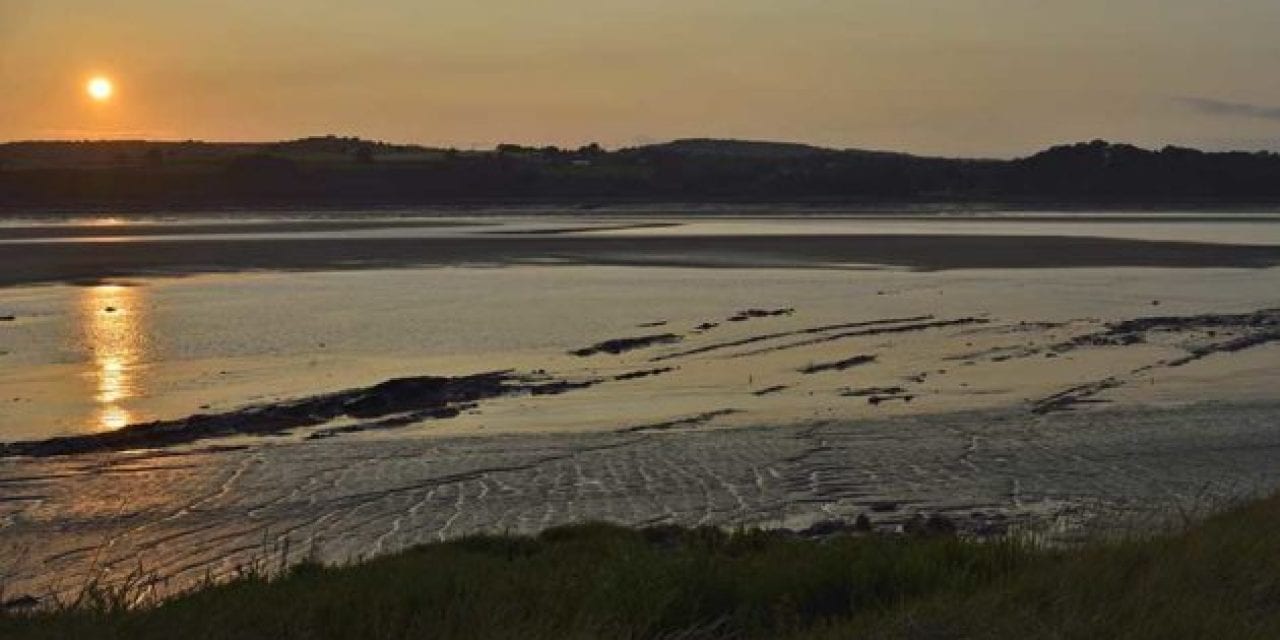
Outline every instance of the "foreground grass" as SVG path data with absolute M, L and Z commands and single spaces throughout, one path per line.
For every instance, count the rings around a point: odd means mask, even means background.
M 426 546 L 348 568 L 303 566 L 276 580 L 248 577 L 139 610 L 128 610 L 112 597 L 89 599 L 76 607 L 30 615 L 0 615 L 0 638 L 775 638 L 971 638 L 1041 637 L 1056 638 L 1280 638 L 1280 498 L 1271 498 L 1222 514 L 1177 535 L 1053 551 L 1014 542 L 970 543 L 947 537 L 847 537 L 816 541 L 763 532 L 726 533 L 712 529 L 662 529 L 639 531 L 603 525 L 586 525 L 549 531 L 535 538 L 476 537 Z

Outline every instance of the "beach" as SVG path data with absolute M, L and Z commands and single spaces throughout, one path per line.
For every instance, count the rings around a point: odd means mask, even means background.
M 528 533 L 567 523 L 601 520 L 630 525 L 679 524 L 803 529 L 818 522 L 867 515 L 878 528 L 892 529 L 918 514 L 947 516 L 968 534 L 995 535 L 1022 530 L 1068 540 L 1090 535 L 1159 529 L 1174 520 L 1265 493 L 1280 483 L 1278 404 L 1206 405 L 1174 410 L 1115 410 L 1037 418 L 1022 412 L 981 412 L 859 421 L 818 421 L 778 428 L 316 442 L 152 453 L 121 453 L 7 462 L 0 468 L 0 482 L 9 497 L 3 504 L 4 580 L 14 594 L 76 589 L 91 576 L 122 578 L 136 571 L 167 580 L 164 589 L 192 585 L 209 575 L 228 576 L 254 559 L 352 561 L 422 543 L 473 533 Z
M 562 219 L 282 220 L 86 225 L 28 224 L 0 241 L 6 271 L 1 296 L 0 380 L 6 398 L 0 422 L 0 548 L 6 549 L 0 580 L 12 593 L 70 589 L 94 574 L 117 577 L 141 569 L 173 588 L 266 555 L 344 562 L 472 532 L 529 532 L 577 521 L 790 528 L 865 515 L 888 531 L 917 515 L 946 515 L 969 536 L 1025 531 L 1064 543 L 1101 531 L 1160 526 L 1169 517 L 1272 491 L 1277 487 L 1275 383 L 1280 379 L 1280 241 L 1277 222 L 1162 218 L 1139 228 L 1128 222 L 864 220 L 626 220 L 576 217 Z
M 1138 267 L 1167 268 L 1262 268 L 1280 265 L 1280 250 L 1273 246 L 1072 236 L 877 234 L 841 235 L 713 235 L 612 236 L 599 234 L 528 233 L 505 235 L 492 231 L 469 234 L 410 237 L 295 237 L 263 231 L 259 237 L 238 238 L 231 234 L 208 234 L 176 239 L 164 236 L 148 239 L 144 252 L 134 246 L 137 236 L 118 239 L 107 230 L 89 239 L 98 241 L 89 252 L 75 242 L 24 241 L 0 244 L 0 260 L 6 265 L 0 285 L 93 281 L 108 278 L 270 270 L 382 269 L 437 266 L 546 264 L 716 268 L 864 268 L 869 265 L 922 270 L 1024 268 Z

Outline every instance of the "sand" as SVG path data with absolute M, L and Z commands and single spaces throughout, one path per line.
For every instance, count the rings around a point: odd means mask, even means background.
M 380 396 L 380 377 L 325 392 L 314 372 L 299 394 L 217 402 L 200 438 L 151 438 L 145 430 L 47 445 L 33 439 L 0 458 L 0 583 L 8 595 L 68 592 L 93 576 L 114 579 L 139 570 L 169 591 L 277 554 L 345 561 L 474 532 L 528 532 L 582 520 L 802 528 L 822 519 L 866 516 L 890 530 L 917 514 L 943 514 L 975 536 L 1025 530 L 1066 542 L 1097 531 L 1165 525 L 1170 515 L 1195 512 L 1280 487 L 1280 402 L 1276 402 L 1280 316 L 1270 283 L 1276 272 L 1190 271 L 1195 267 L 1259 268 L 1280 264 L 1280 247 L 1079 237 L 916 234 L 643 236 L 566 233 L 467 234 L 409 237 L 328 237 L 323 229 L 282 229 L 309 237 L 266 238 L 213 227 L 183 240 L 142 232 L 113 243 L 72 238 L 0 242 L 0 286 L 230 272 L 493 264 L 818 268 L 842 278 L 791 296 L 780 271 L 753 269 L 741 296 L 762 308 L 697 306 L 664 279 L 651 284 L 659 294 L 571 267 L 503 269 L 519 292 L 583 277 L 602 321 L 564 328 L 562 303 L 502 294 L 519 313 L 477 335 L 502 335 L 514 326 L 570 336 L 497 358 L 465 350 L 413 375 L 478 374 L 499 360 L 523 381 L 556 386 L 557 393 L 468 394 L 423 408 Z M 353 327 L 383 326 L 425 342 L 414 330 L 443 331 L 415 307 L 379 306 L 397 291 L 428 291 L 432 303 L 445 299 L 446 276 L 496 296 L 500 283 L 468 269 L 449 274 L 343 273 L 362 291 Z M 1187 268 L 1185 282 L 1125 285 L 1138 271 L 1088 277 L 993 271 L 999 269 L 1127 266 Z M 126 317 L 124 334 L 150 338 L 145 305 L 117 292 L 79 304 L 90 318 Z M 9 336 L 31 335 L 58 315 L 59 303 L 5 324 Z M 708 290 L 733 291 L 728 271 L 670 272 Z M 313 313 L 333 324 L 333 299 L 313 308 L 299 293 L 280 313 Z M 235 296 L 252 296 L 250 276 L 213 276 Z M 150 426 L 162 432 L 188 428 L 186 412 Z M 178 322 L 162 337 L 211 338 Z M 369 308 L 406 323 L 376 326 Z M 28 356 L 16 337 L 6 363 Z M 848 272 L 886 267 L 940 273 Z M 439 313 L 462 318 L 457 298 Z M 658 294 L 679 309 L 646 303 Z M 168 395 L 211 393 L 179 386 Z M 385 292 L 362 278 L 391 280 Z M 1208 295 L 1226 283 L 1232 296 Z
M 724 268 L 844 268 L 893 267 L 923 270 L 1082 267 L 1209 267 L 1262 268 L 1280 265 L 1280 247 L 1076 237 L 949 235 L 897 235 L 641 236 L 535 235 L 507 236 L 482 234 L 451 237 L 204 239 L 97 242 L 42 242 L 0 243 L 0 286 L 40 283 L 88 281 L 155 275 L 271 270 L 381 269 L 414 266 L 545 264 L 711 267 Z
M 211 575 L 226 575 L 250 559 L 280 553 L 287 538 L 292 560 L 315 552 L 328 561 L 345 561 L 474 532 L 530 532 L 559 524 L 599 519 L 639 526 L 661 523 L 803 527 L 819 520 L 868 514 L 878 527 L 894 527 L 916 513 L 948 515 L 972 533 L 1025 528 L 1067 539 L 1097 527 L 1147 527 L 1157 518 L 1256 494 L 1280 484 L 1279 403 L 1258 403 L 1034 415 L 1021 411 L 975 412 L 860 421 L 816 421 L 792 427 L 428 439 L 338 440 L 168 453 L 116 453 L 69 458 L 7 460 L 0 464 L 0 559 L 0 580 L 11 594 L 74 588 L 92 574 L 119 577 L 137 569 L 168 580 L 163 588 L 174 588 Z
M 1034 323 L 972 318 L 907 317 L 809 326 L 800 312 L 763 309 L 738 313 L 672 341 L 627 341 L 628 350 L 564 353 L 552 371 L 508 394 L 490 391 L 507 376 L 484 379 L 485 393 L 444 396 L 424 413 L 416 389 L 439 387 L 440 381 L 393 384 L 239 410 L 196 421 L 218 426 L 208 438 L 152 440 L 111 434 L 21 445 L 0 461 L 0 581 L 10 594 L 66 591 L 94 576 L 116 579 L 138 570 L 162 579 L 165 590 L 228 574 L 252 559 L 288 553 L 290 562 L 314 553 L 328 561 L 349 561 L 427 541 L 480 532 L 532 532 L 565 523 L 602 519 L 629 525 L 675 524 L 803 528 L 823 519 L 869 516 L 878 528 L 893 529 L 917 514 L 942 514 L 975 536 L 1024 531 L 1066 542 L 1091 533 L 1166 525 L 1169 519 L 1280 487 L 1280 405 L 1266 389 L 1275 372 L 1280 311 L 1145 317 L 1114 322 Z M 1161 408 L 1156 390 L 1183 394 L 1182 401 Z M 825 363 L 816 355 L 875 353 Z M 990 403 L 992 409 L 954 410 L 960 403 Z M 741 379 L 746 369 L 768 372 L 766 380 Z M 159 425 L 160 434 L 190 426 L 178 421 Z M 1260 388 L 1239 377 L 1241 371 L 1254 371 Z M 154 445 L 154 451 L 119 450 Z

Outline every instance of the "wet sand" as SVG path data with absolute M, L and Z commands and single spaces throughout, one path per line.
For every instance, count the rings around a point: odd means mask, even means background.
M 822 519 L 866 516 L 890 530 L 918 513 L 946 515 L 968 533 L 986 535 L 1027 528 L 1066 541 L 1091 531 L 1137 526 L 1280 487 L 1280 409 L 1274 390 L 1280 371 L 1279 271 L 1193 270 L 1197 267 L 1259 268 L 1280 264 L 1280 247 L 1080 237 L 923 234 L 771 235 L 604 235 L 559 227 L 507 236 L 442 230 L 440 237 L 199 238 L 234 233 L 214 227 L 179 240 L 144 233 L 114 241 L 0 242 L 0 285 L 135 279 L 134 286 L 8 288 L 17 317 L 0 328 L 0 362 L 35 374 L 6 377 L 13 412 L 70 391 L 41 385 L 47 377 L 92 383 L 84 393 L 150 392 L 170 403 L 142 423 L 104 431 L 32 429 L 0 445 L 0 585 L 13 595 L 72 591 L 90 576 L 117 578 L 140 569 L 171 590 L 273 554 L 344 561 L 473 532 L 528 531 L 581 520 L 802 528 Z M 146 278 L 212 272 L 333 270 L 494 264 L 513 268 L 219 276 L 178 280 Z M 380 349 L 405 359 L 366 378 L 352 357 Z M 998 268 L 1173 266 L 1187 271 L 1007 271 Z M 92 360 L 88 373 L 60 361 L 80 331 Z M 724 267 L 750 269 L 582 269 L 583 265 Z M 306 355 L 286 367 L 252 372 L 278 353 Z M 272 376 L 290 380 L 289 391 L 270 390 Z M 129 376 L 156 378 L 135 391 Z M 362 341 L 381 332 L 403 340 Z
M 87 281 L 145 276 L 269 270 L 285 271 L 389 268 L 461 265 L 551 264 L 747 268 L 863 268 L 875 266 L 922 270 L 1085 267 L 1262 268 L 1280 265 L 1280 247 L 1076 237 L 1030 236 L 920 235 L 633 236 L 629 237 L 553 235 L 498 236 L 488 235 L 439 238 L 332 238 L 216 240 L 157 240 L 141 242 L 102 242 L 0 243 L 0 285 Z
M 361 220 L 355 219 L 324 219 L 266 220 L 249 218 L 238 220 L 230 218 L 223 221 L 201 219 L 197 221 L 161 220 L 152 222 L 132 220 L 126 224 L 112 218 L 98 219 L 80 223 L 50 224 L 28 224 L 0 225 L 0 240 L 14 240 L 96 238 L 140 238 L 179 235 L 240 235 L 284 233 L 331 232 L 390 229 L 439 228 L 488 225 L 483 221 L 418 218 Z
M 1246 313 L 1148 316 L 1111 322 L 1083 319 L 1065 322 L 1000 321 L 987 317 L 895 317 L 813 326 L 790 309 L 751 309 L 677 333 L 618 337 L 562 354 L 550 354 L 523 371 L 487 372 L 455 377 L 424 375 L 387 380 L 375 385 L 249 405 L 228 411 L 132 425 L 96 433 L 8 443 L 0 441 L 0 456 L 55 456 L 174 446 L 244 436 L 287 436 L 315 439 L 400 429 L 438 434 L 442 429 L 564 432 L 574 411 L 586 412 L 589 431 L 616 430 L 606 408 L 642 396 L 654 406 L 633 412 L 613 410 L 612 420 L 652 420 L 637 426 L 621 425 L 626 432 L 701 426 L 735 416 L 737 424 L 792 423 L 809 411 L 835 411 L 850 416 L 852 399 L 865 399 L 873 412 L 885 412 L 885 402 L 925 413 L 993 406 L 1023 406 L 1034 416 L 1112 402 L 1111 393 L 1138 388 L 1148 397 L 1157 377 L 1168 387 L 1185 370 L 1216 376 L 1218 383 L 1200 390 L 1200 400 L 1239 390 L 1229 387 L 1236 356 L 1256 354 L 1265 359 L 1280 342 L 1280 308 Z M 539 424 L 532 402 L 553 422 Z M 897 346 L 895 340 L 911 341 L 912 346 Z
M 601 519 L 625 524 L 744 525 L 802 528 L 818 520 L 868 515 L 877 527 L 893 528 L 917 513 L 947 515 L 968 532 L 990 534 L 1026 527 L 1064 540 L 1091 531 L 1149 527 L 1174 514 L 1221 506 L 1229 500 L 1256 495 L 1280 484 L 1279 404 L 1257 403 L 1032 415 L 1024 411 L 988 411 L 856 421 L 817 420 L 787 428 L 622 431 L 605 433 L 282 443 L 268 446 L 0 461 L 0 580 L 11 594 L 74 590 L 91 575 L 118 578 L 138 570 L 164 580 L 157 588 L 176 589 L 209 576 L 226 576 L 252 558 L 274 558 L 287 548 L 290 561 L 316 554 L 327 561 L 346 561 L 474 532 L 529 532 L 564 523 Z
M 893 530 L 918 514 L 945 516 L 973 536 L 1028 530 L 1063 542 L 1099 532 L 1162 526 L 1174 514 L 1193 513 L 1280 487 L 1280 406 L 1274 398 L 1280 311 L 1038 322 L 978 317 L 899 316 L 813 324 L 802 308 L 744 309 L 697 323 L 660 321 L 681 340 L 654 340 L 638 320 L 631 334 L 541 360 L 551 373 L 493 374 L 467 379 L 411 379 L 98 435 L 20 444 L 0 459 L 0 583 L 12 594 L 68 593 L 94 577 L 113 581 L 141 570 L 163 592 L 232 573 L 248 561 L 355 560 L 425 542 L 478 532 L 531 532 L 572 521 L 605 520 L 626 524 L 741 525 L 802 529 L 822 520 L 868 516 L 877 528 Z M 991 402 L 991 408 L 955 411 L 955 400 Z M 1252 385 L 1253 399 L 1225 399 Z M 1179 397 L 1171 406 L 1157 406 L 1163 393 Z M 640 407 L 669 417 L 642 420 Z

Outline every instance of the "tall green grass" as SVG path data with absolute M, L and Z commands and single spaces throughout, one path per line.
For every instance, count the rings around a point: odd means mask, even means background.
M 426 546 L 352 566 L 329 568 L 307 563 L 273 579 L 254 574 L 148 606 L 130 608 L 128 593 L 105 590 L 56 610 L 0 615 L 0 638 L 742 638 L 951 637 L 1150 638 L 1280 638 L 1280 499 L 1268 499 L 1213 518 L 1180 534 L 1061 550 L 1041 549 L 1019 541 L 969 542 L 946 536 L 876 536 L 805 539 L 779 533 L 668 528 L 638 530 L 592 524 L 550 530 L 536 537 L 480 536 Z

